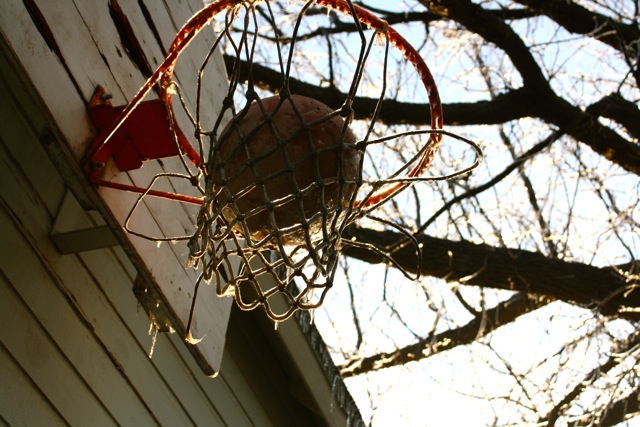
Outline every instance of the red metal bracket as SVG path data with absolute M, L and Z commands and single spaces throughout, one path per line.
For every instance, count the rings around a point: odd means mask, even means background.
M 198 166 L 202 163 L 200 156 L 193 148 L 177 125 L 172 129 L 166 104 L 160 99 L 141 102 L 126 118 L 121 116 L 125 106 L 112 106 L 104 88 L 98 85 L 87 107 L 88 115 L 99 133 L 87 150 L 82 161 L 84 172 L 91 181 L 98 185 L 196 204 L 202 204 L 202 199 L 177 194 L 162 192 L 106 181 L 100 177 L 109 158 L 113 157 L 115 164 L 121 172 L 142 168 L 144 161 L 160 159 L 185 154 L 194 165 Z

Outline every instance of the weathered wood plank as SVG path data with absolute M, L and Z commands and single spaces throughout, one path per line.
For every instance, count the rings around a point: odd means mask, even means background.
M 39 193 L 49 195 L 44 201 L 44 207 L 52 219 L 58 209 L 60 201 L 66 190 L 63 182 L 58 179 L 51 179 L 59 174 L 46 154 L 39 145 L 27 141 L 38 141 L 38 136 L 29 121 L 28 113 L 15 111 L 18 103 L 14 98 L 11 103 L 8 99 L 22 95 L 10 90 L 12 82 L 6 80 L 4 75 L 0 72 L 0 92 L 6 98 L 0 104 L 0 117 L 2 117 L 2 126 L 0 130 L 0 137 L 5 141 L 4 145 L 6 150 L 4 155 L 9 163 L 18 165 L 29 164 L 37 165 L 27 175 L 20 170 L 20 182 L 25 191 L 32 190 Z M 0 66 L 6 65 L 5 61 L 0 61 Z
M 15 359 L 7 351 L 5 347 L 0 342 L 0 378 L 2 378 L 2 387 L 0 387 L 0 416 L 9 426 L 59 426 L 68 424 L 47 398 L 40 391 Z M 0 286 L 5 286 L 4 279 L 0 273 Z M 27 395 L 30 399 L 24 399 Z
M 211 129 L 220 112 L 222 98 L 226 95 L 228 88 L 228 80 L 222 55 L 216 54 L 212 58 L 204 70 L 202 92 L 202 129 Z M 197 75 L 216 37 L 211 27 L 204 29 L 189 46 L 178 62 L 176 69 L 176 78 L 185 89 L 185 93 L 190 105 L 195 105 L 196 99 L 196 81 Z M 176 28 L 173 34 L 168 31 L 166 37 L 163 32 L 164 41 L 170 44 L 175 34 L 188 20 L 194 14 L 202 8 L 202 2 L 188 1 L 189 8 L 179 3 L 169 0 L 164 0 L 163 2 L 153 1 L 159 5 L 163 3 Z M 147 0 L 148 4 L 154 0 Z
M 262 405 L 254 388 L 252 377 L 241 371 L 239 367 L 233 358 L 230 358 L 225 361 L 225 369 L 222 374 L 225 382 L 230 389 L 232 389 L 238 401 L 242 403 L 242 407 L 245 417 L 253 422 L 257 425 L 264 426 L 273 425 L 272 421 Z
M 226 397 L 220 393 L 208 394 L 208 390 L 201 385 L 200 381 L 210 384 L 216 383 L 217 379 L 213 380 L 203 375 L 200 369 L 184 346 L 177 334 L 159 334 L 155 346 L 151 361 L 162 375 L 164 379 L 170 386 L 180 403 L 190 415 L 195 425 L 202 426 L 230 426 L 242 424 L 227 424 L 220 414 L 226 412 L 222 406 L 224 401 L 234 399 L 233 395 L 227 393 Z M 178 347 L 183 352 L 177 352 Z
M 22 67 L 29 71 L 27 78 L 41 97 L 61 131 L 69 141 L 75 141 L 74 148 L 77 155 L 81 155 L 89 141 L 87 137 L 90 133 L 90 125 L 85 113 L 83 96 L 78 91 L 66 71 L 64 65 L 46 43 L 38 29 L 34 24 L 21 0 L 3 0 L 0 4 L 0 30 L 9 47 L 11 53 L 20 59 Z
M 139 355 L 140 365 L 128 367 L 131 371 L 125 369 L 128 361 L 122 362 L 123 355 L 112 349 L 96 335 L 96 327 L 101 326 L 110 330 L 122 340 L 127 336 L 121 336 L 122 329 L 102 311 L 96 310 L 96 305 L 102 302 L 101 298 L 84 278 L 87 274 L 77 262 L 73 262 L 73 256 L 61 256 L 57 259 L 48 260 L 39 257 L 33 250 L 39 250 L 37 242 L 46 242 L 46 230 L 37 218 L 37 210 L 26 205 L 20 206 L 20 196 L 3 193 L 1 203 L 0 220 L 4 244 L 0 250 L 2 270 L 10 280 L 14 290 L 28 307 L 52 341 L 56 352 L 69 363 L 83 385 L 76 392 L 90 394 L 99 399 L 101 407 L 113 409 L 111 415 L 122 422 L 128 419 L 143 423 L 154 423 L 154 416 L 147 410 L 132 386 L 128 374 L 141 375 L 145 372 L 144 367 L 145 356 L 143 352 Z M 73 285 L 82 288 L 89 298 L 95 301 L 93 306 L 87 304 L 79 294 L 68 287 Z M 161 384 L 154 384 L 153 377 L 140 379 L 153 388 L 154 395 L 162 391 Z M 12 213 L 7 212 L 7 200 L 3 197 L 11 197 Z M 17 359 L 32 357 L 27 352 Z M 56 381 L 55 378 L 44 377 L 43 381 Z M 9 336 L 2 336 L 2 341 L 6 344 Z M 8 300 L 0 299 L 3 304 L 11 304 Z M 70 383 L 69 387 L 78 388 L 78 384 Z M 23 228 L 20 234 L 13 227 Z M 64 367 L 52 367 L 52 372 Z M 28 230 L 24 229 L 22 224 L 27 224 Z M 56 251 L 50 246 L 49 253 Z M 165 405 L 171 407 L 170 400 Z
M 0 328 L 0 340 L 15 360 L 19 360 L 23 369 L 27 372 L 37 386 L 56 407 L 69 423 L 75 425 L 117 425 L 116 421 L 94 394 L 91 388 L 78 373 L 74 366 L 62 353 L 35 316 L 24 303 L 12 287 L 4 281 L 0 286 L 0 299 L 4 307 L 0 311 L 0 324 L 13 326 L 9 328 Z M 59 326 L 66 325 L 66 318 L 58 319 Z
M 147 417 L 140 418 L 139 412 L 134 403 L 137 399 L 133 391 L 137 390 L 160 413 L 177 424 L 184 424 L 186 411 L 172 405 L 174 398 L 159 374 L 149 365 L 145 350 L 138 346 L 138 352 L 132 352 L 132 342 L 127 339 L 126 325 L 116 316 L 92 283 L 92 278 L 74 256 L 62 257 L 46 242 L 50 217 L 44 208 L 39 197 L 20 185 L 20 178 L 39 166 L 33 162 L 18 163 L 4 162 L 9 158 L 2 149 L 0 178 L 3 183 L 3 203 L 6 207 L 10 202 L 13 219 L 18 218 L 26 229 L 23 236 L 14 236 L 12 230 L 4 230 L 12 221 L 3 219 L 3 243 L 10 253 L 3 253 L 2 259 L 9 264 L 3 267 L 3 271 L 11 272 L 21 284 L 20 292 L 31 297 L 30 302 L 37 305 L 40 319 L 56 331 L 58 344 L 65 351 L 77 351 L 80 347 L 89 359 L 70 357 L 95 391 L 103 397 L 114 412 L 128 420 L 145 424 L 154 421 L 142 404 L 142 413 Z M 64 311 L 65 300 L 50 294 L 57 288 L 38 267 L 39 260 L 18 250 L 23 247 L 25 239 L 32 241 L 32 245 L 40 250 L 58 279 L 57 287 L 63 287 L 69 300 L 74 302 L 76 313 L 85 313 L 76 328 L 65 323 L 62 328 L 58 328 L 60 318 L 70 322 L 74 312 Z M 120 262 L 110 262 L 108 257 L 100 256 L 101 273 L 118 271 Z M 130 290 L 131 284 L 130 280 L 128 289 L 132 312 L 135 313 L 135 302 Z M 87 342 L 79 347 L 79 336 L 87 340 L 98 339 L 99 343 Z M 60 178 L 53 174 L 48 179 L 64 186 Z M 90 333 L 83 332 L 82 323 L 90 323 Z M 14 137 L 3 135 L 8 140 L 15 142 Z M 112 393 L 118 387 L 123 388 L 120 393 Z M 104 367 L 113 371 L 108 374 L 104 373 Z M 24 173 L 19 173 L 18 168 L 27 168 Z M 122 367 L 119 374 L 113 366 Z M 29 141 L 22 139 L 23 145 L 28 145 Z M 96 363 L 97 367 L 90 366 L 90 362 Z M 29 265 L 28 269 L 23 272 L 23 267 Z M 46 194 L 40 195 L 45 198 L 51 196 Z M 103 381 L 106 376 L 110 381 Z M 12 119 L 10 114 L 6 119 Z

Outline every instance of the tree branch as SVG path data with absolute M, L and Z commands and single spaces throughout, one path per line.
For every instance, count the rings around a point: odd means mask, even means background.
M 628 171 L 640 176 L 640 144 L 627 140 L 610 128 L 599 122 L 596 116 L 580 109 L 554 94 L 543 103 L 537 102 L 540 107 L 536 115 L 548 123 L 554 124 L 576 140 L 586 144 L 597 153 Z
M 613 268 L 599 268 L 580 263 L 548 258 L 539 253 L 516 249 L 495 247 L 463 241 L 453 241 L 422 235 L 417 240 L 422 246 L 422 264 L 420 268 L 421 275 L 430 276 L 474 286 L 517 291 L 545 296 L 576 304 L 596 310 L 605 315 L 615 315 L 631 319 L 639 319 L 639 314 L 627 308 L 640 308 L 640 290 L 635 290 L 636 283 L 627 283 L 624 277 Z M 414 274 L 418 269 L 418 257 L 414 247 L 406 244 L 395 250 L 399 242 L 406 242 L 405 237 L 393 231 L 379 231 L 351 226 L 344 234 L 345 246 L 341 251 L 346 255 L 371 263 L 386 263 L 385 259 L 366 249 L 347 245 L 350 238 L 370 243 L 389 255 L 403 268 Z
M 529 95 L 522 89 L 498 95 L 492 100 L 469 103 L 451 103 L 443 105 L 443 112 L 448 124 L 454 125 L 499 124 L 518 119 L 533 116 L 535 112 L 529 101 Z M 379 122 L 387 124 L 402 124 L 425 125 L 430 123 L 430 112 L 428 104 L 419 104 L 399 102 L 391 99 L 385 99 L 379 117 Z M 225 55 L 224 60 L 229 74 L 237 61 L 240 67 L 239 79 L 246 82 L 251 74 L 256 85 L 262 89 L 275 93 L 279 92 L 282 86 L 282 76 L 280 72 L 257 64 L 248 65 L 247 61 L 239 61 L 233 56 Z M 347 95 L 334 87 L 320 87 L 290 77 L 289 86 L 293 93 L 311 97 L 335 109 L 340 108 Z M 378 100 L 372 98 L 356 97 L 353 105 L 356 119 L 363 120 L 372 118 Z
M 640 110 L 636 104 L 625 99 L 618 94 L 614 93 L 606 96 L 597 102 L 589 106 L 585 111 L 596 116 L 608 118 L 615 121 L 625 127 L 629 134 L 640 141 Z
M 562 136 L 562 133 L 555 132 L 546 138 L 533 146 L 501 171 L 489 180 L 481 184 L 472 187 L 463 193 L 457 195 L 446 202 L 436 211 L 419 227 L 418 231 L 422 232 L 428 228 L 439 216 L 450 210 L 452 206 L 456 205 L 465 200 L 476 196 L 485 191 L 493 187 L 523 165 L 525 162 L 544 150 Z
M 360 5 L 377 14 L 390 25 L 417 23 L 422 23 L 427 25 L 433 22 L 440 21 L 444 19 L 441 15 L 429 12 L 402 12 L 398 13 L 369 7 L 360 3 Z M 332 26 L 328 27 L 320 27 L 310 32 L 298 35 L 295 40 L 307 40 L 316 37 L 321 37 L 343 33 L 357 33 L 358 27 L 354 23 L 347 21 L 335 20 Z M 522 8 L 523 9 L 487 9 L 488 12 L 503 20 L 516 20 L 525 19 L 540 15 L 540 12 Z M 320 8 L 316 11 L 309 10 L 306 15 L 312 15 L 316 13 L 326 14 L 326 8 Z M 290 39 L 281 39 L 280 42 L 288 42 Z
M 534 88 L 544 93 L 539 95 L 547 95 L 553 93 L 544 74 L 525 43 L 511 27 L 501 19 L 480 6 L 468 0 L 419 0 L 423 5 L 433 12 L 454 20 L 473 32 L 479 35 L 487 41 L 497 46 L 505 52 L 522 77 L 525 87 Z
M 638 416 L 640 412 L 640 390 L 637 389 L 625 397 L 611 403 L 599 420 L 598 420 L 596 416 L 591 414 L 579 420 L 568 423 L 568 427 L 576 427 L 597 425 L 601 427 L 608 427 L 617 425 L 627 420 L 630 415 L 634 416 Z
M 341 374 L 345 378 L 362 374 L 368 372 L 401 365 L 426 358 L 461 345 L 469 344 L 486 335 L 503 325 L 510 323 L 517 318 L 546 304 L 548 300 L 537 298 L 532 298 L 524 294 L 517 294 L 509 299 L 482 313 L 464 326 L 426 337 L 411 345 L 386 353 L 382 353 L 371 356 L 353 359 L 349 361 L 340 368 Z
M 544 422 L 549 427 L 554 426 L 559 417 L 562 415 L 563 411 L 567 409 L 576 398 L 581 395 L 584 390 L 600 378 L 601 376 L 620 364 L 624 358 L 619 356 L 620 353 L 624 353 L 638 345 L 640 335 L 634 333 L 626 342 L 625 348 L 621 349 L 613 355 L 609 357 L 607 361 L 592 370 L 565 395 L 561 401 L 557 403 L 547 415 L 540 420 L 540 424 Z M 635 409 L 637 411 L 637 400 Z M 604 425 L 599 423 L 597 425 Z
M 608 45 L 621 52 L 626 51 L 635 56 L 638 39 L 640 39 L 640 28 L 636 25 L 622 23 L 602 14 L 591 11 L 571 1 L 537 0 L 515 0 L 530 8 L 532 12 L 536 12 L 546 15 L 570 32 L 591 37 Z
M 450 17 L 466 27 L 470 31 L 475 32 L 489 42 L 494 44 L 505 52 L 522 77 L 526 91 L 529 95 L 528 102 L 535 107 L 535 116 L 555 125 L 577 140 L 587 144 L 596 152 L 630 172 L 640 176 L 640 145 L 626 140 L 611 129 L 598 122 L 597 117 L 583 111 L 557 96 L 551 88 L 547 79 L 524 42 L 511 27 L 479 6 L 467 0 L 421 0 L 422 3 L 432 11 Z

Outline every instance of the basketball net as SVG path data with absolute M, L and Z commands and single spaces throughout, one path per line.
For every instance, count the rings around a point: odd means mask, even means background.
M 192 314 L 200 284 L 214 283 L 220 296 L 232 296 L 240 309 L 251 310 L 261 306 L 273 321 L 284 321 L 296 311 L 319 308 L 334 283 L 341 249 L 348 244 L 368 248 L 393 262 L 386 250 L 342 237 L 347 228 L 365 217 L 401 231 L 407 243 L 414 245 L 420 263 L 420 249 L 410 230 L 394 222 L 377 218 L 374 211 L 417 181 L 434 180 L 424 175 L 444 137 L 449 135 L 472 146 L 480 157 L 479 149 L 470 141 L 442 130 L 443 118 L 439 94 L 431 72 L 417 51 L 386 22 L 348 0 L 316 0 L 303 3 L 289 2 L 287 9 L 271 1 L 219 0 L 203 8 L 178 32 L 164 62 L 121 114 L 122 123 L 153 87 L 157 86 L 169 114 L 169 123 L 186 168 L 183 175 L 203 194 L 194 232 L 189 238 L 189 264 L 201 271 L 192 305 Z M 392 52 L 412 65 L 419 86 L 409 90 L 421 89 L 429 109 L 425 126 L 406 125 L 402 132 L 380 134 L 378 127 L 388 99 L 387 83 Z M 179 56 L 203 28 L 213 28 L 214 40 L 196 75 L 173 74 Z M 200 107 L 211 90 L 205 86 L 222 50 L 230 83 L 215 113 Z M 353 29 L 348 54 L 338 60 L 309 42 L 315 29 L 322 28 L 314 40 L 326 40 L 330 50 L 329 32 L 348 27 Z M 369 159 L 385 157 L 391 146 L 403 153 L 402 161 L 393 172 L 382 176 Z M 303 72 L 298 59 L 315 57 L 315 67 L 325 69 L 330 76 L 312 86 L 304 82 L 313 78 L 313 70 Z M 195 80 L 195 108 L 188 108 L 184 92 L 187 79 Z M 415 149 L 403 151 L 404 140 L 422 141 Z M 468 173 L 478 162 L 439 180 Z M 348 71 L 348 80 L 343 71 L 338 82 L 332 75 L 336 68 Z M 377 73 L 377 84 L 370 84 L 370 73 Z M 399 267 L 408 278 L 418 277 Z M 186 134 L 189 140 L 193 148 L 184 142 Z M 139 201 L 150 194 L 145 191 Z

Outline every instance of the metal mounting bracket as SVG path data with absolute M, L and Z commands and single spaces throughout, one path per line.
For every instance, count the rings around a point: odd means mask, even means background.
M 87 211 L 83 209 L 70 191 L 67 191 L 64 197 L 55 219 L 50 235 L 50 237 L 54 244 L 61 253 L 68 254 L 76 253 L 116 246 L 120 245 L 119 244 L 111 229 L 106 224 L 100 215 L 95 211 Z

